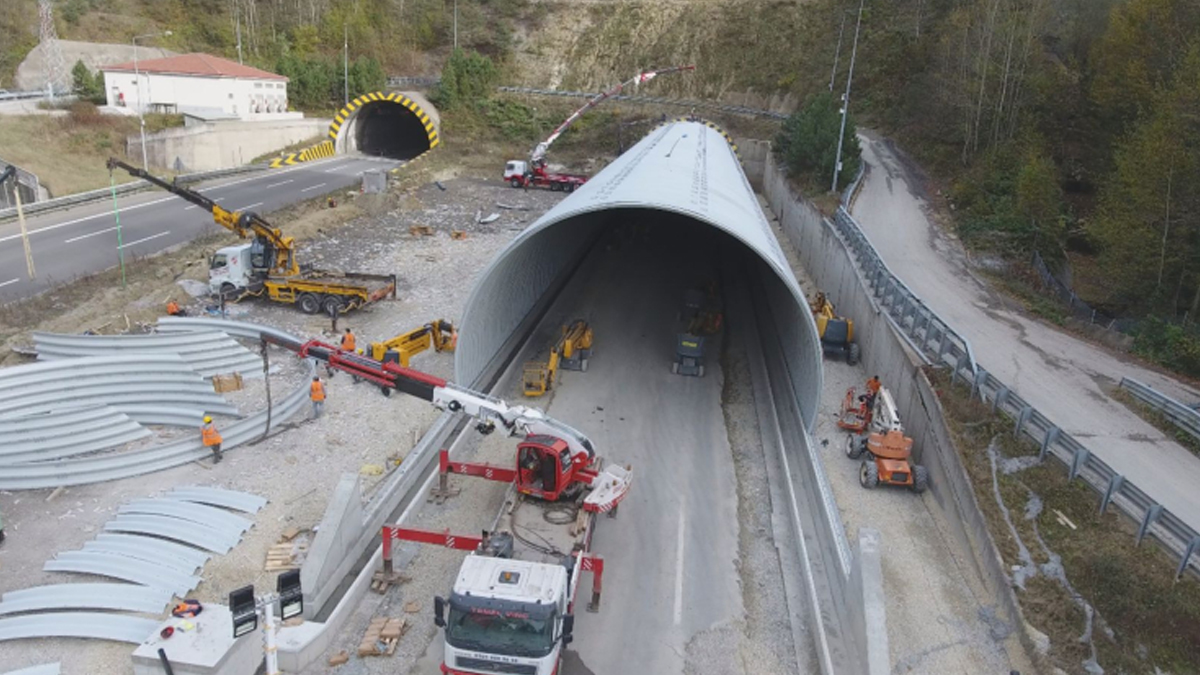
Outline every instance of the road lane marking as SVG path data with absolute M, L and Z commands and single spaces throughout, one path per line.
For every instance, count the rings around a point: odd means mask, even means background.
M 119 247 L 122 249 L 126 248 L 154 239 L 167 235 L 171 232 L 169 231 L 164 231 L 135 241 L 126 243 Z
M 678 522 L 674 598 L 674 622 L 677 626 L 681 624 L 683 607 L 683 580 L 685 521 L 686 515 L 685 510 L 681 506 Z
M 263 202 L 259 202 L 257 203 L 251 204 L 241 208 L 242 209 L 238 209 L 238 211 L 243 211 L 256 207 L 260 206 L 264 203 Z
M 322 183 L 306 188 L 302 189 L 301 192 L 305 192 L 323 187 L 328 184 L 326 183 Z
M 21 280 L 19 278 L 15 278 L 8 281 L 2 282 L 0 282 L 0 287 L 4 287 L 14 283 L 16 283 Z
M 108 217 L 112 215 L 111 211 L 105 212 L 43 227 L 29 232 L 30 236 L 40 233 L 51 231 L 90 220 L 103 217 Z M 118 210 L 118 213 L 134 210 L 148 206 L 173 200 L 176 198 L 172 196 L 144 203 L 127 207 Z M 0 237 L 0 243 L 21 238 L 20 233 L 4 237 Z
M 115 226 L 103 230 L 67 239 L 63 242 L 68 244 L 77 241 L 117 230 Z
M 263 190 L 264 189 L 269 189 L 287 184 L 294 182 L 294 179 L 290 179 L 284 181 L 278 182 L 270 185 L 264 186 Z

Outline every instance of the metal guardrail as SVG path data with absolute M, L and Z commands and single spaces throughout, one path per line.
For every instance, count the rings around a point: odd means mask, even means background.
M 1053 274 L 1038 251 L 1034 251 L 1032 257 L 1031 264 L 1040 279 L 1043 290 L 1048 290 L 1057 297 L 1059 301 L 1066 305 L 1077 318 L 1110 330 L 1127 333 L 1134 327 L 1135 321 L 1131 319 L 1118 319 L 1092 307 L 1077 296 L 1072 289 Z
M 0 103 L 10 101 L 44 98 L 48 95 L 43 91 L 7 91 L 0 94 Z
M 780 120 L 786 119 L 789 114 L 741 106 L 691 100 L 629 95 L 618 95 L 610 97 L 612 100 L 636 103 L 662 105 L 701 110 L 708 110 Z M 568 91 L 520 87 L 500 86 L 497 90 L 507 93 L 575 98 L 592 98 L 598 94 L 594 92 Z
M 401 76 L 395 76 L 387 78 L 387 84 L 389 87 L 412 86 L 417 86 L 428 87 L 440 84 L 441 77 Z
M 23 210 L 26 217 L 113 197 L 113 188 L 99 189 L 23 205 Z M 269 167 L 265 164 L 255 164 L 235 168 L 178 175 L 175 180 L 182 185 L 218 178 L 265 170 Z M 152 187 L 148 182 L 141 179 L 115 186 L 116 195 L 128 194 Z M 16 207 L 0 210 L 0 221 L 17 217 Z
M 1136 398 L 1161 413 L 1177 426 L 1200 441 L 1200 412 L 1132 378 L 1123 377 L 1119 383 L 1119 387 L 1128 391 Z
M 1176 579 L 1187 570 L 1200 577 L 1200 534 L 1200 533 L 1096 456 L 1084 445 L 1033 407 L 1005 384 L 977 364 L 969 342 L 958 334 L 930 309 L 888 269 L 853 217 L 841 206 L 832 221 L 833 229 L 851 251 L 862 273 L 879 304 L 898 331 L 928 363 L 951 368 L 951 384 L 961 379 L 971 387 L 971 394 L 991 406 L 993 413 L 1002 413 L 1014 421 L 1014 436 L 1026 436 L 1040 447 L 1039 459 L 1054 458 L 1067 468 L 1069 480 L 1081 479 L 1100 496 L 1100 513 L 1114 506 L 1138 524 L 1136 544 L 1149 536 L 1178 558 Z

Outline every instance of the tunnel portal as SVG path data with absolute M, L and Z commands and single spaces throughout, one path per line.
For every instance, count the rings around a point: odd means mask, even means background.
M 375 92 L 358 97 L 337 113 L 329 129 L 329 135 L 339 153 L 358 151 L 367 155 L 400 159 L 412 159 L 439 145 L 436 114 L 426 102 L 419 103 L 408 96 L 398 93 Z
M 676 314 L 661 299 L 681 305 L 687 289 L 711 287 L 729 303 L 731 287 L 738 287 L 742 296 L 753 294 L 755 306 L 771 314 L 804 424 L 813 429 L 822 387 L 822 353 L 812 313 L 723 131 L 699 121 L 675 121 L 658 128 L 527 228 L 494 259 L 475 284 L 463 314 L 456 358 L 456 380 L 465 385 L 474 384 L 507 350 L 527 318 L 542 311 L 572 275 L 596 269 L 624 270 L 615 275 L 601 275 L 589 280 L 590 293 L 596 303 L 627 303 L 631 314 L 656 297 L 654 312 L 663 316 L 648 338 L 669 346 L 679 325 Z M 645 276 L 645 283 L 655 285 L 632 293 L 617 281 L 649 266 L 674 270 L 673 274 Z

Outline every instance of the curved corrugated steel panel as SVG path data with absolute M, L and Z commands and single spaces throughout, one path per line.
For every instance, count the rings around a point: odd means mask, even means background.
M 205 377 L 220 373 L 241 372 L 251 376 L 261 372 L 261 359 L 227 334 L 219 331 L 188 333 L 160 333 L 141 335 L 115 335 L 111 336 L 64 334 L 36 332 L 32 334 L 39 360 L 51 360 L 109 355 L 175 354 L 179 356 L 198 373 Z
M 237 510 L 248 513 L 255 513 L 268 503 L 266 499 L 253 494 L 205 486 L 184 486 L 175 489 L 165 495 L 166 498 L 190 502 L 215 505 Z
M 60 675 L 60 662 L 43 664 L 6 672 L 2 675 Z
M 780 326 L 789 373 L 807 427 L 814 427 L 822 383 L 822 354 L 817 330 L 806 300 L 732 148 L 720 132 L 698 121 L 675 121 L 658 128 L 528 227 L 494 259 L 474 286 L 464 311 L 456 357 L 456 380 L 465 385 L 473 385 L 525 317 L 561 276 L 580 260 L 603 227 L 628 209 L 661 211 L 693 218 L 699 226 L 713 227 L 743 243 L 769 271 L 761 281 Z
M 0 604 L 0 614 L 7 614 L 36 611 L 75 609 L 97 609 L 126 611 L 156 614 L 162 612 L 172 597 L 171 591 L 162 588 L 122 583 L 88 583 L 84 584 L 63 584 L 42 586 L 5 593 Z
M 43 613 L 0 620 L 0 641 L 29 638 L 62 637 L 88 638 L 140 644 L 149 638 L 157 629 L 159 621 L 107 613 L 67 612 Z
M 240 541 L 240 535 L 234 535 L 192 522 L 166 516 L 122 514 L 103 525 L 105 531 L 133 533 L 163 537 L 195 546 L 219 554 L 226 554 Z
M 247 530 L 253 525 L 253 521 L 234 515 L 225 510 L 209 506 L 171 499 L 134 499 L 118 507 L 118 513 L 137 513 L 168 516 L 208 526 L 223 531 L 239 535 Z
M 212 555 L 197 548 L 158 538 L 115 533 L 101 532 L 94 540 L 83 543 L 83 550 L 110 553 L 148 560 L 161 560 L 174 562 L 173 566 L 192 571 L 203 566 Z
M 128 557 L 97 552 L 79 551 L 69 551 L 57 554 L 55 558 L 45 563 L 43 569 L 49 571 L 80 573 L 91 574 L 119 579 L 154 588 L 160 588 L 181 596 L 200 583 L 200 577 L 188 574 L 156 564 Z

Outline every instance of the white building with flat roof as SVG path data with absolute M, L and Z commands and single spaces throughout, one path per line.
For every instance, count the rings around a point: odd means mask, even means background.
M 287 112 L 287 88 L 288 78 L 222 58 L 200 53 L 164 57 L 101 67 L 108 105 L 127 108 L 140 112 L 191 113 L 209 117 L 230 117 L 245 120 L 275 119 L 292 116 L 279 114 Z

